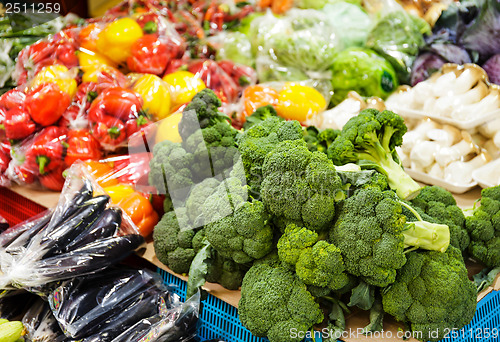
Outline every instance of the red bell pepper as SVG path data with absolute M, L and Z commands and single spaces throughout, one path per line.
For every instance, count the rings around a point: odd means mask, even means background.
M 78 57 L 77 57 L 75 48 L 71 44 L 67 43 L 62 43 L 57 46 L 55 50 L 56 58 L 64 65 L 69 69 L 78 65 Z
M 97 96 L 98 95 L 97 90 L 97 84 L 93 82 L 86 82 L 79 85 L 75 96 L 75 100 L 78 104 L 82 105 L 85 104 L 86 109 L 88 109 L 93 101 Z
M 139 16 L 136 20 L 136 21 L 141 27 L 146 34 L 153 34 L 158 32 L 159 20 L 158 15 L 154 13 L 147 13 Z
M 16 107 L 23 106 L 26 98 L 26 94 L 25 93 L 21 91 L 16 89 L 12 89 L 5 93 L 0 97 L 0 107 L 1 107 L 7 110 L 11 109 Z
M 127 136 L 129 137 L 133 134 L 140 130 L 144 127 L 150 124 L 152 121 L 149 119 L 144 115 L 140 115 L 138 118 L 127 120 L 125 124 L 126 132 Z
M 131 71 L 141 73 L 149 73 L 157 75 L 161 75 L 164 71 L 168 62 L 172 58 L 172 53 L 176 54 L 176 52 L 171 50 L 169 51 L 166 44 L 159 39 L 156 35 L 148 34 L 138 39 L 131 47 L 131 55 L 127 60 L 128 67 Z
M 19 183 L 30 184 L 34 182 L 35 180 L 35 175 L 34 171 L 27 168 L 25 164 L 23 164 L 19 166 L 15 166 L 13 169 Z
M 116 146 L 123 142 L 127 137 L 125 129 L 125 126 L 122 121 L 110 116 L 102 115 L 101 120 L 93 124 L 92 133 L 95 138 L 104 146 Z
M 36 124 L 31 120 L 30 116 L 23 108 L 19 107 L 15 107 L 5 112 L 5 118 L 3 123 L 6 137 L 14 140 L 19 139 L 23 139 L 34 133 L 36 129 Z
M 68 132 L 66 141 L 67 147 L 66 154 L 64 162 L 67 167 L 71 166 L 76 160 L 99 160 L 102 156 L 101 147 L 98 141 L 92 136 L 88 130 L 73 130 Z
M 58 85 L 54 83 L 45 83 L 37 86 L 27 95 L 26 99 L 25 106 L 33 121 L 43 126 L 49 126 L 57 122 L 71 102 L 70 96 L 65 92 L 61 91 Z
M 56 126 L 50 126 L 41 131 L 39 135 L 35 137 L 33 143 L 26 152 L 26 157 L 25 162 L 27 170 L 38 170 L 39 174 L 43 175 L 51 171 L 59 168 L 63 163 L 63 142 L 65 139 L 66 129 Z
M 121 87 L 113 87 L 105 90 L 94 100 L 89 110 L 89 120 L 96 122 L 104 115 L 112 116 L 120 120 L 125 120 L 137 118 L 142 106 L 142 99 L 139 95 L 132 91 Z
M 38 179 L 41 185 L 46 188 L 50 190 L 57 191 L 61 191 L 63 188 L 65 182 L 65 178 L 63 176 L 64 167 L 60 166 L 60 167 L 48 173 L 39 176 Z

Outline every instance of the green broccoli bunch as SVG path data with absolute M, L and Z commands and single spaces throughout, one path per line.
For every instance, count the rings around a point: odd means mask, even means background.
M 407 254 L 406 264 L 399 270 L 395 281 L 392 285 L 381 291 L 384 311 L 392 315 L 398 320 L 409 324 L 413 331 L 423 333 L 418 338 L 425 341 L 440 341 L 450 329 L 459 329 L 469 323 L 475 314 L 476 302 L 477 298 L 475 285 L 467 278 L 467 270 L 464 264 L 460 251 L 451 245 L 445 253 L 441 253 L 433 251 L 414 251 Z
M 466 250 L 470 242 L 469 236 L 465 227 L 465 217 L 462 210 L 458 207 L 455 199 L 451 193 L 444 189 L 438 186 L 427 186 L 422 188 L 419 194 L 410 202 L 415 208 L 419 208 L 428 216 L 424 218 L 428 221 L 448 225 L 450 232 L 450 244 L 462 251 Z
M 395 281 L 396 271 L 406 263 L 405 253 L 405 247 L 422 248 L 444 252 L 448 247 L 450 239 L 448 226 L 423 221 L 416 211 L 404 203 L 391 191 L 382 191 L 376 187 L 370 187 L 365 189 L 360 189 L 350 197 L 343 201 L 335 223 L 329 234 L 330 241 L 341 249 L 347 272 L 363 279 L 366 283 L 381 287 L 387 286 Z M 413 222 L 407 222 L 401 206 L 405 206 L 415 213 L 418 220 Z
M 207 240 L 217 251 L 222 256 L 231 259 L 237 263 L 242 264 L 249 263 L 256 259 L 262 258 L 272 250 L 273 246 L 273 228 L 269 225 L 270 216 L 266 211 L 262 202 L 254 200 L 253 202 L 244 202 L 237 205 L 233 213 L 214 222 L 208 223 L 205 227 Z M 212 197 L 207 200 L 213 200 Z
M 341 181 L 332 163 L 323 152 L 310 152 L 307 148 L 304 140 L 289 140 L 279 143 L 266 157 L 261 170 L 264 177 L 261 188 L 261 195 L 262 201 L 270 213 L 278 217 L 282 226 L 289 221 L 312 230 L 319 231 L 326 229 L 332 222 L 335 215 L 335 209 L 336 203 L 344 198 Z
M 303 130 L 303 136 L 309 150 L 312 152 L 318 151 L 326 154 L 329 146 L 336 138 L 340 134 L 340 130 L 336 130 L 329 128 L 320 131 L 314 126 L 309 126 Z
M 320 239 L 317 233 L 302 227 L 299 227 L 294 224 L 290 224 L 286 228 L 284 233 L 280 238 L 277 245 L 279 259 L 284 263 L 294 268 L 298 278 L 307 285 L 318 287 L 327 287 L 333 290 L 339 290 L 348 284 L 349 279 L 346 273 L 340 249 L 326 241 Z
M 475 210 L 472 216 L 466 217 L 465 227 L 470 235 L 471 240 L 468 251 L 473 258 L 492 268 L 500 266 L 500 186 L 483 189 L 481 193 L 481 206 Z
M 210 196 L 207 197 L 200 209 L 202 216 L 202 221 L 203 225 L 218 221 L 234 213 L 237 208 L 247 201 L 248 197 L 248 188 L 239 177 L 228 177 L 221 182 L 215 189 Z
M 406 133 L 407 128 L 402 117 L 388 110 L 380 112 L 375 109 L 365 109 L 356 116 L 350 119 L 344 126 L 341 133 L 328 148 L 328 156 L 335 165 L 343 165 L 349 163 L 356 163 L 363 168 L 374 169 L 387 176 L 389 187 L 396 192 L 401 199 L 410 199 L 418 193 L 420 187 L 401 167 L 395 147 L 402 145 L 402 137 Z
M 195 235 L 195 230 L 188 228 L 188 222 L 181 220 L 186 220 L 188 216 L 185 207 L 178 209 L 179 215 L 172 211 L 166 213 L 154 228 L 153 237 L 155 253 L 159 261 L 169 267 L 173 272 L 182 274 L 188 272 L 196 253 L 193 247 L 193 239 Z
M 313 325 L 321 323 L 324 318 L 323 313 L 304 283 L 290 270 L 284 266 L 273 267 L 265 263 L 252 266 L 245 276 L 241 288 L 241 297 L 238 310 L 241 321 L 254 335 L 262 337 L 267 336 L 271 342 L 299 342 L 302 338 L 291 338 L 291 328 L 303 332 L 308 331 Z
M 241 135 L 238 139 L 238 146 L 247 179 L 247 183 L 250 187 L 250 193 L 254 199 L 260 199 L 261 182 L 263 178 L 262 173 L 262 165 L 267 154 L 274 149 L 279 142 L 290 140 L 302 139 L 302 128 L 298 121 L 285 121 L 277 116 L 272 116 L 267 118 L 263 121 L 252 126 Z
M 188 197 L 185 203 L 186 208 L 188 217 L 195 227 L 203 226 L 204 218 L 202 209 L 205 202 L 217 189 L 221 182 L 215 178 L 207 178 L 199 183 L 192 186 Z

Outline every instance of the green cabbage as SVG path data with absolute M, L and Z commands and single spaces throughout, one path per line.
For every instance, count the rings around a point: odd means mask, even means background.
M 331 69 L 332 73 L 332 85 L 334 93 L 332 99 L 332 103 L 336 105 L 342 101 L 350 91 L 355 91 L 364 96 L 376 96 L 384 99 L 393 91 L 398 87 L 398 80 L 394 69 L 388 61 L 370 49 L 362 48 L 349 48 L 337 54 L 333 61 Z

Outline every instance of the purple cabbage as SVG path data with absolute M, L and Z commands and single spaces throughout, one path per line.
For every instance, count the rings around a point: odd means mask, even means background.
M 437 55 L 430 52 L 425 52 L 417 57 L 413 65 L 411 76 L 411 85 L 413 86 L 418 83 L 427 79 L 433 73 L 441 68 L 446 62 L 445 60 Z
M 489 79 L 492 83 L 499 84 L 500 86 L 500 54 L 496 54 L 486 61 L 482 66 L 488 75 Z

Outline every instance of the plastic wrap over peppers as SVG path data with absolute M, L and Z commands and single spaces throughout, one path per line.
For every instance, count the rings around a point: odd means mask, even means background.
M 45 291 L 44 286 L 53 282 L 93 273 L 104 269 L 118 262 L 136 249 L 144 242 L 144 238 L 139 234 L 136 227 L 122 210 L 109 205 L 110 198 L 92 179 L 85 169 L 76 164 L 69 170 L 64 189 L 57 206 L 25 222 L 11 228 L 0 235 L 0 289 L 22 288 L 36 293 Z

